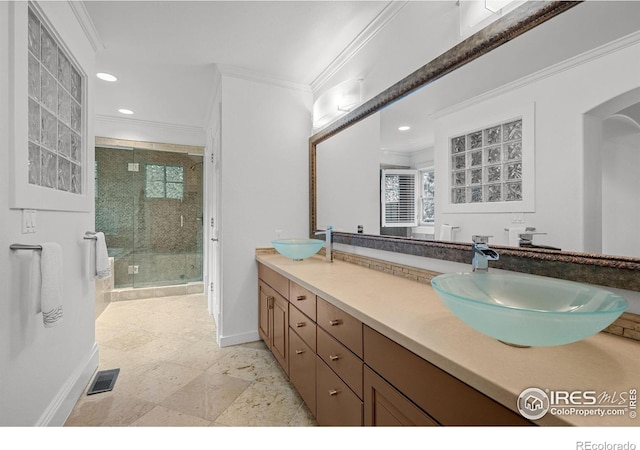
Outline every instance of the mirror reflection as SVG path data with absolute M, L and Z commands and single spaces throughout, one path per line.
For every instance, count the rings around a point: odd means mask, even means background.
M 488 236 L 491 244 L 640 257 L 640 203 L 637 197 L 640 187 L 640 52 L 639 2 L 586 2 L 575 7 L 318 144 L 316 160 L 317 230 L 333 224 L 335 231 L 470 243 L 474 235 Z

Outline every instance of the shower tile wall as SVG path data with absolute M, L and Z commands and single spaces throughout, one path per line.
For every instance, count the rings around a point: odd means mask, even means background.
M 202 157 L 178 153 L 143 150 L 114 149 L 96 147 L 96 229 L 105 233 L 109 254 L 115 258 L 115 288 L 157 286 L 202 281 L 202 235 L 203 231 Z M 184 191 L 182 199 L 168 198 L 148 198 L 145 194 L 145 170 L 147 164 L 183 167 Z M 130 266 L 137 267 L 137 273 L 130 274 Z

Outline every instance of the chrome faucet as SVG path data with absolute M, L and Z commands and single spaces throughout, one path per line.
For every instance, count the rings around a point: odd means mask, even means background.
M 488 247 L 488 240 L 491 236 L 474 235 L 472 238 L 473 242 L 472 247 L 473 250 L 472 267 L 473 272 L 479 271 L 484 272 L 488 272 L 488 260 L 499 260 L 499 254 L 494 250 Z
M 545 235 L 548 233 L 539 232 L 535 232 L 536 228 L 534 227 L 526 227 L 524 233 L 519 233 L 519 247 L 529 247 L 533 246 L 533 235 Z
M 326 231 L 319 231 L 314 234 L 317 235 L 325 235 L 325 262 L 333 262 L 332 244 L 332 234 L 333 226 L 327 226 Z

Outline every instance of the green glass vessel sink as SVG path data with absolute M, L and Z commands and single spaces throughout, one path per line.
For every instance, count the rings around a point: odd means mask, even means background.
M 469 273 L 452 273 L 436 276 L 431 281 L 433 288 L 448 308 L 461 320 L 478 331 L 508 344 L 519 346 L 555 346 L 577 342 L 601 331 L 617 319 L 627 307 L 627 303 L 623 298 L 608 291 L 579 283 L 550 278 L 527 275 L 473 272 Z
M 277 240 L 273 240 L 272 244 L 277 251 L 282 255 L 293 260 L 301 260 L 313 256 L 321 249 L 324 244 L 324 240 L 314 239 L 281 239 Z

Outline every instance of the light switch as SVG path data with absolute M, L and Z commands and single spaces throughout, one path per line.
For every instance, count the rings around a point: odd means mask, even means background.
M 36 233 L 37 229 L 36 224 L 36 210 L 22 209 L 22 234 Z
M 523 224 L 524 222 L 524 213 L 512 213 L 511 222 L 513 224 Z

